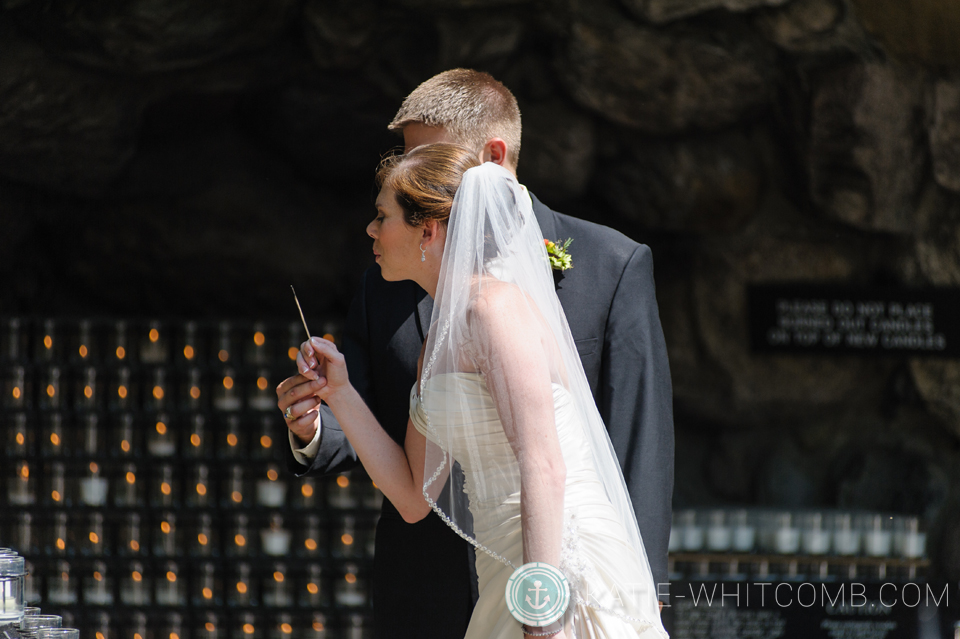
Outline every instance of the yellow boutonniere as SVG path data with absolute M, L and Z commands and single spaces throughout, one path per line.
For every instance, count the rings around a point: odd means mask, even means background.
M 572 262 L 572 257 L 567 251 L 574 238 L 569 238 L 565 241 L 558 240 L 555 242 L 545 239 L 544 240 L 551 266 L 555 270 L 564 271 L 573 267 Z

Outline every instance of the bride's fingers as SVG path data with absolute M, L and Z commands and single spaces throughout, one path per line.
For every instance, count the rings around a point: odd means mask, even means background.
M 305 358 L 303 353 L 304 347 L 301 347 L 301 351 L 298 354 L 296 359 L 298 371 L 299 371 L 301 375 L 311 380 L 318 380 L 318 375 L 314 368 L 316 365 L 316 361 L 311 354 L 310 359 Z M 312 359 L 313 364 L 309 363 Z

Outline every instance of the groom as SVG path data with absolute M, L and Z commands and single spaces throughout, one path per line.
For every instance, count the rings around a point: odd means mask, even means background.
M 615 448 L 634 507 L 655 583 L 667 583 L 667 549 L 671 518 L 674 454 L 671 378 L 654 290 L 651 250 L 609 228 L 551 211 L 531 193 L 533 209 L 546 240 L 574 238 L 569 250 L 574 268 L 555 274 L 557 290 L 590 386 Z M 407 524 L 389 501 L 385 500 L 376 533 L 373 591 L 376 637 L 462 639 L 476 598 L 473 550 L 433 513 L 417 523 Z M 433 300 L 413 282 L 385 282 L 374 265 L 366 273 L 348 314 L 342 342 L 352 384 L 360 392 L 384 429 L 403 447 L 408 417 L 410 390 L 415 381 L 419 351 L 430 322 Z M 520 148 L 521 118 L 514 96 L 489 74 L 456 68 L 425 81 L 406 98 L 389 128 L 402 133 L 406 150 L 433 142 L 454 142 L 476 150 L 483 161 L 496 162 L 516 174 Z M 289 468 L 296 476 L 329 474 L 347 470 L 359 462 L 328 407 L 312 410 L 305 377 L 297 374 L 278 385 L 278 407 L 292 416 L 285 418 L 290 438 Z

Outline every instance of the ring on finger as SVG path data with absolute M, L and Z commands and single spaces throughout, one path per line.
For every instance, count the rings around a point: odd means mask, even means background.
M 284 413 L 285 418 L 289 420 L 293 420 L 292 409 L 292 405 L 288 406 Z

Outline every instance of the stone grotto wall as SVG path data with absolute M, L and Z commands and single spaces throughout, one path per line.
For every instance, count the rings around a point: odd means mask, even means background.
M 525 121 L 520 179 L 554 208 L 616 227 L 654 250 L 659 305 L 670 353 L 677 414 L 677 507 L 741 504 L 885 509 L 927 516 L 936 571 L 960 577 L 960 362 L 919 359 L 872 359 L 753 355 L 748 348 L 745 285 L 756 282 L 798 281 L 909 285 L 960 285 L 960 9 L 938 0 L 136 0 L 0 0 L 0 314 L 295 318 L 287 285 L 294 283 L 309 314 L 340 319 L 371 253 L 362 229 L 373 214 L 373 173 L 379 157 L 400 141 L 384 129 L 405 94 L 431 74 L 458 65 L 489 70 L 518 94 Z

